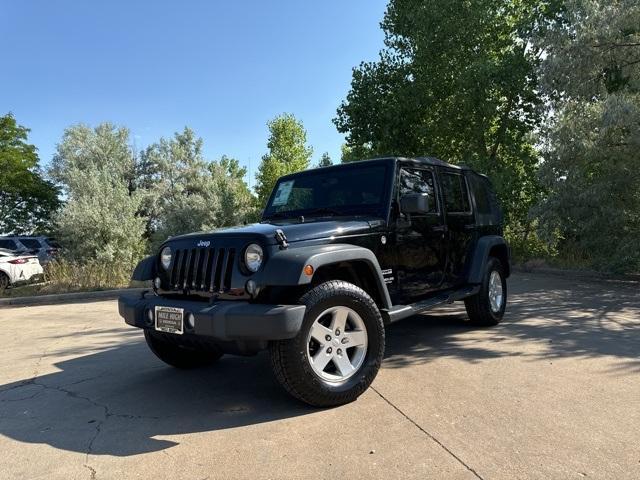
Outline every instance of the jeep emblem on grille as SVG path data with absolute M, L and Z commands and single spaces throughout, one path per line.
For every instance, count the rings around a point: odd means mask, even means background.
M 206 241 L 202 240 L 198 242 L 197 247 L 209 247 L 210 245 L 210 241 Z

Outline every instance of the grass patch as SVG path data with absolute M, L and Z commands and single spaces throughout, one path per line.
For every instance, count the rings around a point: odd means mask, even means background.
M 66 260 L 55 260 L 47 264 L 44 268 L 44 282 L 38 284 L 21 286 L 6 289 L 4 292 L 0 292 L 0 297 L 16 297 L 88 291 L 94 291 L 143 286 L 142 282 L 136 282 L 134 286 L 130 280 L 131 274 L 135 265 L 93 261 L 82 263 L 71 262 Z

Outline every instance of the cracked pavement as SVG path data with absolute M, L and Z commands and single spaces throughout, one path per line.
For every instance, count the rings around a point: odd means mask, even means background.
M 638 283 L 574 281 L 568 278 L 517 273 L 510 281 L 510 303 L 504 323 L 493 329 L 474 329 L 465 324 L 464 305 L 458 304 L 389 327 L 386 358 L 374 385 L 354 404 L 320 411 L 301 404 L 282 391 L 271 374 L 265 354 L 250 358 L 226 356 L 212 368 L 183 372 L 165 366 L 147 350 L 141 331 L 127 327 L 118 316 L 115 301 L 83 302 L 64 305 L 0 308 L 0 453 L 0 479 L 118 479 L 135 478 L 208 479 L 303 478 L 378 478 L 529 479 L 640 478 L 640 289 Z

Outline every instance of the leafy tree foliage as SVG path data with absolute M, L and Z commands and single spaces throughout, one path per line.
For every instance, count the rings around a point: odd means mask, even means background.
M 582 260 L 602 269 L 621 271 L 640 271 L 640 108 L 640 4 L 632 0 L 603 1 L 573 0 L 565 3 L 565 8 L 550 30 L 539 39 L 539 46 L 548 52 L 542 67 L 543 82 L 554 112 L 544 152 L 545 161 L 541 170 L 541 177 L 549 194 L 537 209 L 545 238 L 557 240 L 561 255 L 578 254 Z
M 49 173 L 54 180 L 61 184 L 68 200 L 56 219 L 57 233 L 68 255 L 73 260 L 83 262 L 94 260 L 129 265 L 135 264 L 146 248 L 142 238 L 146 219 L 139 215 L 142 197 L 135 189 L 135 160 L 129 144 L 129 131 L 125 128 L 119 128 L 109 123 L 102 123 L 94 129 L 84 125 L 73 126 L 66 130 L 59 145 Z
M 11 113 L 0 117 L 0 233 L 30 234 L 39 231 L 47 231 L 50 227 L 50 215 L 59 207 L 58 190 L 53 184 L 42 177 L 38 164 L 39 160 L 35 146 L 27 143 L 29 129 L 19 126 Z
M 325 167 L 333 165 L 333 163 L 328 153 L 329 152 L 324 152 L 321 157 L 317 165 L 317 167 Z
M 264 207 L 277 180 L 280 176 L 306 169 L 309 164 L 313 149 L 307 145 L 306 131 L 300 121 L 290 114 L 283 114 L 268 122 L 270 134 L 267 145 L 269 150 L 263 157 L 256 176 L 257 182 L 255 187 L 260 207 Z
M 339 131 L 347 134 L 347 144 L 343 151 L 343 161 L 385 155 L 421 156 L 432 155 L 454 163 L 465 163 L 489 175 L 495 183 L 510 225 L 527 230 L 529 209 L 541 193 L 536 174 L 539 161 L 532 132 L 540 123 L 543 113 L 542 102 L 537 90 L 536 68 L 541 50 L 532 46 L 528 39 L 545 27 L 547 19 L 553 12 L 553 5 L 543 0 L 513 0 L 498 2 L 492 0 L 454 1 L 426 0 L 391 0 L 382 23 L 385 34 L 385 46 L 376 62 L 363 63 L 353 71 L 351 88 L 334 121 Z
M 176 133 L 172 139 L 163 139 L 147 148 L 141 155 L 140 168 L 142 173 L 139 183 L 144 189 L 145 204 L 144 210 L 149 216 L 148 232 L 155 245 L 174 235 L 203 230 L 209 230 L 241 223 L 251 217 L 255 208 L 255 201 L 244 181 L 247 169 L 241 168 L 237 160 L 224 156 L 217 162 L 210 162 L 205 159 L 202 151 L 203 143 L 190 128 L 185 128 L 182 132 Z

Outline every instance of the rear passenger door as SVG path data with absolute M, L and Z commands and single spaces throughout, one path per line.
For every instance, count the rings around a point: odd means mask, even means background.
M 443 199 L 447 230 L 448 258 L 448 267 L 445 273 L 446 283 L 450 286 L 455 286 L 464 282 L 464 269 L 470 247 L 475 238 L 475 220 L 470 200 L 469 189 L 466 178 L 462 171 L 446 169 L 440 169 L 439 176 Z

